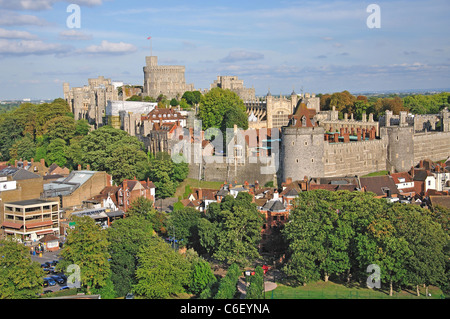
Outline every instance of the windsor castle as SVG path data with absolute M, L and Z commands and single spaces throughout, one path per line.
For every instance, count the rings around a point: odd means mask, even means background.
M 264 182 L 274 180 L 282 182 L 288 179 L 302 180 L 306 177 L 334 177 L 363 175 L 378 171 L 403 172 L 425 159 L 436 161 L 447 159 L 450 154 L 450 113 L 447 108 L 435 115 L 412 115 L 402 112 L 398 115 L 394 115 L 389 111 L 375 122 L 372 114 L 363 114 L 362 120 L 355 120 L 352 114 L 345 114 L 343 119 L 338 119 L 338 113 L 335 109 L 324 111 L 320 109 L 320 99 L 313 94 L 299 94 L 292 92 L 290 96 L 273 96 L 269 91 L 265 97 L 256 97 L 254 88 L 246 88 L 242 80 L 235 76 L 220 76 L 212 83 L 210 88 L 219 87 L 233 91 L 240 96 L 246 106 L 249 123 L 249 131 L 253 131 L 257 135 L 264 131 L 265 135 L 253 146 L 248 138 L 246 144 L 232 162 L 205 161 L 201 163 L 190 163 L 190 177 L 214 181 L 236 181 L 242 184 L 245 180 Z M 146 57 L 143 85 L 124 90 L 122 82 L 114 82 L 103 77 L 89 79 L 87 87 L 70 88 L 68 82 L 63 85 L 65 99 L 69 104 L 76 119 L 87 119 L 95 129 L 108 123 L 108 104 L 122 103 L 124 109 L 120 121 L 128 123 L 117 126 L 144 141 L 148 136 L 142 136 L 138 128 L 143 126 L 149 110 L 156 106 L 143 105 L 141 113 L 134 104 L 127 112 L 125 100 L 132 95 L 150 96 L 155 97 L 162 94 L 169 98 L 179 98 L 187 91 L 194 91 L 194 85 L 185 83 L 185 66 L 160 66 L 156 57 Z M 260 155 L 269 156 L 273 162 L 278 163 L 276 171 L 264 170 L 260 162 L 256 163 L 249 159 L 255 151 Z M 146 131 L 145 135 L 157 136 Z M 174 136 L 175 142 L 180 138 Z

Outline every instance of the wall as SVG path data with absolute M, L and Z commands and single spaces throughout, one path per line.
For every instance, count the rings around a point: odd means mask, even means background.
M 382 139 L 344 143 L 325 143 L 324 152 L 324 177 L 334 177 L 345 176 L 364 175 L 378 171 L 386 170 L 386 151 L 388 142 L 386 138 Z
M 450 132 L 430 132 L 426 133 L 422 133 L 413 135 L 414 151 L 414 163 L 417 164 L 422 160 L 429 159 L 433 161 L 438 161 L 447 159 L 450 155 Z

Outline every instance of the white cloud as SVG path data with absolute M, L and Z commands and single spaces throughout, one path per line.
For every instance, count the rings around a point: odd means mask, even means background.
M 0 39 L 0 55 L 11 55 L 15 56 L 22 55 L 41 55 L 58 54 L 66 52 L 71 48 L 59 44 L 51 43 L 46 43 L 42 41 L 38 40 L 27 40 L 15 41 L 4 39 Z
M 25 31 L 13 30 L 9 30 L 1 28 L 0 29 L 0 39 L 16 39 L 33 40 L 37 39 L 37 36 Z
M 16 13 L 12 12 L 0 11 L 0 25 L 5 26 L 22 26 L 26 25 L 41 26 L 46 26 L 50 24 L 48 22 L 33 15 L 20 15 Z
M 88 47 L 81 51 L 81 53 L 96 54 L 116 54 L 118 55 L 132 53 L 137 51 L 137 47 L 131 44 L 122 42 L 116 43 L 110 42 L 106 40 L 103 40 L 100 45 L 92 45 Z

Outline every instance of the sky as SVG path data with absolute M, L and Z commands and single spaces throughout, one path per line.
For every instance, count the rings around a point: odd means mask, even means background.
M 62 84 L 67 81 L 72 88 L 87 85 L 88 79 L 100 76 L 133 85 L 143 85 L 143 69 L 146 57 L 152 51 L 161 65 L 184 65 L 186 69 L 186 83 L 193 83 L 196 89 L 208 89 L 217 76 L 232 75 L 243 79 L 245 87 L 255 87 L 257 95 L 274 94 L 306 93 L 361 92 L 420 89 L 450 88 L 450 20 L 448 16 L 450 0 L 418 1 L 414 0 L 362 1 L 342 0 L 304 1 L 246 0 L 211 1 L 189 0 L 141 1 L 133 0 L 0 0 L 0 100 L 19 99 L 52 99 L 63 97 Z M 74 19 L 73 4 L 79 7 L 79 19 Z M 378 5 L 379 13 L 368 10 L 370 4 Z M 379 22 L 379 27 L 370 27 L 372 21 Z

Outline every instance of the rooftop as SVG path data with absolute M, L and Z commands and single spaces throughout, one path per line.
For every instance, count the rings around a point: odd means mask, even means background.
M 5 205 L 26 206 L 33 206 L 49 204 L 58 204 L 58 202 L 42 200 L 40 199 L 30 199 L 32 200 L 27 200 L 12 202 L 5 203 Z

